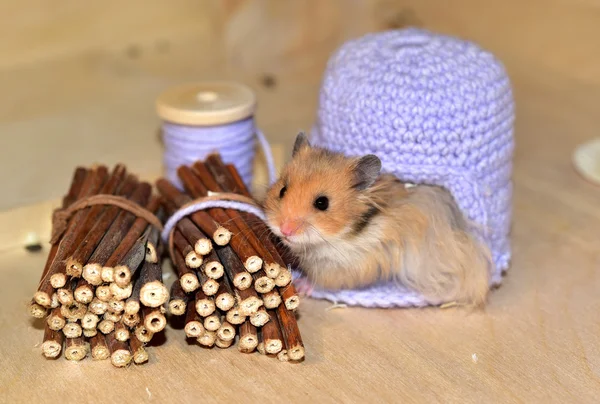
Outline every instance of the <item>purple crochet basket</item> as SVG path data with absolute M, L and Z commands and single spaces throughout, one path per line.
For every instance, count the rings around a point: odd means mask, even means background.
M 411 28 L 370 34 L 343 44 L 330 59 L 323 79 L 317 120 L 311 132 L 311 143 L 353 156 L 374 153 L 382 159 L 383 171 L 390 172 L 408 182 L 441 185 L 451 192 L 462 210 L 475 225 L 478 236 L 489 245 L 493 255 L 492 284 L 499 284 L 509 264 L 511 255 L 509 236 L 512 211 L 512 176 L 514 104 L 510 81 L 501 63 L 490 53 L 470 42 L 420 29 Z M 418 293 L 393 284 L 380 284 L 365 289 L 334 291 L 316 288 L 310 293 L 310 297 L 366 307 L 393 307 L 426 306 L 431 304 Z

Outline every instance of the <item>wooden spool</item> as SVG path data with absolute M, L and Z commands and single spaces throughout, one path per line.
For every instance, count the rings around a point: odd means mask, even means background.
M 226 125 L 249 117 L 254 114 L 256 106 L 256 97 L 251 89 L 241 84 L 232 82 L 202 82 L 182 85 L 168 89 L 159 96 L 156 102 L 157 115 L 165 121 L 181 125 L 196 126 Z

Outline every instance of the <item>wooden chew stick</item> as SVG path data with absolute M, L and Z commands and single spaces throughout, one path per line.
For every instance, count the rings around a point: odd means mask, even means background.
M 87 329 L 96 329 L 97 326 L 99 322 L 99 315 L 95 314 L 90 311 L 88 311 L 84 316 L 82 320 L 81 319 L 81 324 L 84 331 Z
M 140 321 L 140 317 L 138 313 L 130 314 L 125 313 L 122 317 L 122 320 L 125 325 L 131 328 L 133 328 L 138 325 Z
M 90 338 L 95 336 L 98 335 L 98 331 L 95 327 L 94 329 L 84 329 L 83 332 L 83 336 L 87 338 Z
M 124 341 L 122 342 L 129 340 L 130 336 L 130 334 L 129 330 L 125 324 L 121 321 L 115 323 L 115 327 L 114 331 L 115 337 L 118 341 Z
M 48 313 L 48 310 L 44 307 L 36 303 L 34 299 L 32 299 L 29 304 L 28 307 L 28 311 L 29 313 L 32 317 L 41 319 L 46 317 Z
M 142 279 L 141 274 L 135 280 L 131 296 L 127 300 L 125 304 L 124 310 L 126 314 L 135 314 L 139 312 L 140 308 L 140 295 L 142 284 Z M 142 272 L 144 270 L 142 267 Z
M 251 324 L 247 319 L 240 327 L 240 337 L 238 343 L 238 348 L 240 352 L 245 353 L 250 353 L 254 351 L 258 344 L 258 340 L 257 331 L 256 327 Z
M 43 355 L 47 358 L 58 358 L 62 350 L 63 344 L 64 336 L 62 332 L 53 330 L 46 324 L 42 346 L 42 351 Z
M 69 221 L 67 228 L 61 237 L 56 253 L 52 262 L 44 277 L 42 279 L 35 297 L 38 303 L 45 306 L 44 302 L 47 297 L 48 288 L 61 288 L 66 282 L 66 269 L 64 263 L 66 259 L 75 249 L 87 233 L 88 223 L 93 223 L 89 218 L 90 216 L 93 220 L 102 207 L 98 206 L 84 208 L 76 212 Z M 79 198 L 83 198 L 94 195 L 102 188 L 104 191 L 114 189 L 121 181 L 124 171 L 116 170 L 105 185 L 108 174 L 106 166 L 100 166 L 92 169 L 90 173 L 86 177 L 79 194 Z
M 276 308 L 281 304 L 282 300 L 281 296 L 277 290 L 274 290 L 270 292 L 265 294 L 261 295 L 263 302 L 264 306 L 268 309 L 272 309 Z
M 138 217 L 133 223 L 128 232 L 121 241 L 119 245 L 104 264 L 104 266 L 113 267 L 124 258 L 147 228 L 151 227 L 145 219 Z M 160 208 L 161 199 L 157 197 L 152 197 L 146 208 L 148 211 L 155 213 Z
M 200 282 L 202 289 L 207 296 L 215 296 L 219 288 L 219 282 L 207 276 L 203 270 L 197 271 L 197 276 Z
M 211 208 L 206 210 L 212 218 L 222 225 L 226 225 L 233 235 L 229 243 L 243 263 L 245 268 L 250 272 L 255 272 L 261 269 L 263 262 L 256 251 L 244 236 L 250 229 L 241 222 L 231 221 L 228 211 L 220 208 Z M 218 188 L 208 170 L 192 171 L 189 167 L 181 166 L 177 171 L 179 176 L 188 192 L 195 198 L 207 196 L 209 189 L 213 189 Z M 231 210 L 233 213 L 238 211 Z
M 130 297 L 132 293 L 133 287 L 134 286 L 130 283 L 125 287 L 123 288 L 119 287 L 116 283 L 112 282 L 109 286 L 110 291 L 112 295 L 112 299 L 110 300 L 117 300 L 122 301 Z
M 60 304 L 65 305 L 73 304 L 74 298 L 73 292 L 76 287 L 77 283 L 77 279 L 71 279 L 65 286 L 57 290 L 57 296 Z
M 101 285 L 96 288 L 96 292 L 95 293 L 97 298 L 100 300 L 104 302 L 109 302 L 112 297 L 112 293 L 110 290 L 110 286 L 108 285 Z
M 215 346 L 222 349 L 226 349 L 232 346 L 234 342 L 234 339 L 228 340 L 223 340 L 217 337 L 217 338 L 215 342 Z
M 184 330 L 187 337 L 192 338 L 197 338 L 201 336 L 205 331 L 202 319 L 201 318 L 196 311 L 195 306 L 195 301 L 191 301 L 186 310 L 185 323 Z
M 197 268 L 201 266 L 203 262 L 202 256 L 197 253 L 189 242 L 183 235 L 179 229 L 175 228 L 173 235 L 174 246 L 185 259 L 185 262 L 188 267 L 193 269 Z
M 152 263 L 158 263 L 160 258 L 162 254 L 161 250 L 162 246 L 160 242 L 160 229 L 153 227 L 150 230 L 150 231 L 146 245 L 146 251 L 145 260 Z M 162 223 L 164 217 L 163 210 L 159 209 L 158 215 Z
M 79 302 L 85 304 L 89 304 L 93 300 L 94 296 L 94 291 L 91 285 L 84 279 L 81 277 L 77 283 L 76 288 L 74 292 L 74 299 Z
M 108 309 L 108 303 L 103 301 L 102 301 L 96 297 L 95 297 L 90 304 L 89 303 L 88 310 L 92 313 L 98 315 L 103 315 Z
M 206 331 L 196 340 L 202 345 L 208 347 L 213 347 L 215 343 L 217 338 L 216 337 L 216 333 L 213 331 Z
M 116 323 L 122 320 L 122 314 L 121 316 L 120 312 L 114 312 L 109 310 L 108 312 L 104 314 L 103 318 L 106 320 L 112 321 L 112 322 Z
M 125 210 L 121 210 L 116 218 L 112 223 L 97 247 L 89 259 L 86 265 L 96 265 L 102 267 L 102 272 L 110 272 L 111 266 L 105 266 L 108 260 L 125 237 L 136 218 L 134 214 Z M 152 188 L 150 184 L 144 182 L 138 185 L 131 198 L 132 201 L 142 206 L 148 203 L 152 190 Z M 119 283 L 119 278 L 116 282 L 121 286 L 130 281 L 122 279 L 123 284 Z M 112 282 L 115 278 L 106 280 L 102 277 L 104 281 Z
M 206 331 L 217 331 L 221 326 L 221 317 L 219 313 L 215 313 L 205 318 L 203 324 Z
M 141 341 L 145 343 L 146 343 L 150 342 L 153 336 L 153 333 L 148 330 L 145 326 L 143 322 L 143 316 L 140 320 L 140 324 L 137 325 L 134 332 L 136 337 Z
M 193 223 L 206 234 L 211 236 L 216 245 L 224 245 L 228 244 L 231 238 L 231 232 L 215 222 L 207 212 L 199 211 L 188 216 L 190 221 Z M 157 188 L 166 200 L 170 202 L 175 208 L 179 208 L 193 200 L 190 197 L 180 191 L 167 180 L 161 177 L 156 183 Z
M 216 249 L 223 265 L 228 278 L 233 280 L 233 284 L 237 287 L 234 291 L 238 304 L 239 308 L 244 316 L 254 314 L 263 303 L 253 288 L 240 288 L 240 282 L 236 283 L 236 277 L 243 273 L 245 277 L 249 277 L 250 274 L 244 271 L 244 268 L 240 260 L 231 249 L 227 247 L 217 247 Z
M 147 230 L 137 239 L 131 248 L 124 257 L 119 260 L 114 267 L 114 280 L 120 280 L 121 283 L 126 280 L 130 280 L 135 272 L 144 260 L 146 256 L 146 249 L 147 241 L 151 232 L 152 228 L 149 226 Z M 85 269 L 84 271 L 84 278 L 85 276 Z
M 183 290 L 180 282 L 175 281 L 172 285 L 171 289 L 169 305 L 169 312 L 173 315 L 179 316 L 185 314 L 188 300 L 188 296 Z
M 83 331 L 81 325 L 76 322 L 74 322 L 68 321 L 65 325 L 62 330 L 63 334 L 68 338 L 77 338 L 81 336 Z
M 142 307 L 144 322 L 143 323 L 147 330 L 154 334 L 164 330 L 166 323 L 166 319 L 164 315 L 159 308 Z
M 107 206 L 98 216 L 95 220 L 95 222 L 84 238 L 68 260 L 66 262 L 66 271 L 67 275 L 77 277 L 81 276 L 83 270 L 83 266 L 88 260 L 114 220 L 120 212 L 120 208 L 116 206 Z M 120 196 L 130 197 L 136 188 L 137 184 L 137 179 L 132 175 L 128 175 L 124 181 L 113 193 Z
M 217 338 L 223 341 L 230 341 L 234 339 L 235 339 L 236 332 L 235 327 L 234 327 L 223 318 L 221 324 L 220 328 L 217 331 Z
M 111 362 L 114 366 L 119 367 L 124 367 L 128 365 L 132 360 L 132 356 L 127 342 L 120 341 L 116 339 L 114 331 L 106 336 L 106 341 L 110 352 L 111 358 Z
M 75 301 L 70 304 L 61 306 L 61 313 L 66 319 L 75 320 L 81 320 L 87 311 L 87 306 Z
M 82 337 L 76 338 L 66 338 L 65 347 L 65 358 L 72 361 L 78 361 L 82 360 L 87 356 L 88 352 L 88 348 L 86 343 Z
M 290 360 L 298 361 L 304 357 L 305 351 L 294 313 L 287 309 L 284 305 L 280 305 L 277 309 L 277 315 L 284 339 L 287 355 Z
M 250 273 L 246 271 L 238 256 L 230 246 L 224 246 L 220 247 L 216 247 L 215 249 L 223 266 L 225 272 L 235 287 L 240 290 L 248 289 L 252 284 L 252 277 Z
M 226 319 L 229 323 L 234 325 L 238 325 L 242 324 L 246 320 L 246 316 L 242 314 L 240 309 L 237 305 L 228 310 L 226 314 Z
M 93 265 L 102 268 L 100 273 L 110 273 L 112 266 L 105 265 L 125 236 L 135 220 L 135 215 L 122 209 L 107 231 L 86 265 Z M 152 189 L 150 184 L 144 182 L 138 185 L 130 200 L 142 206 L 148 202 Z M 119 286 L 123 286 L 130 282 L 131 274 L 127 277 L 123 275 L 115 278 L 114 275 L 107 280 L 102 276 L 103 280 L 111 282 L 115 281 Z M 112 269 L 113 274 L 115 269 Z
M 144 343 L 143 343 L 134 335 L 132 335 L 130 341 L 130 348 L 133 356 L 133 360 L 135 364 L 141 364 L 147 362 L 149 358 L 147 353 L 144 347 Z
M 214 313 L 216 308 L 213 297 L 208 297 L 200 287 L 195 294 L 195 307 L 197 312 L 200 316 L 205 317 L 210 315 Z
M 222 277 L 219 283 L 219 288 L 215 296 L 215 305 L 221 310 L 226 312 L 234 306 L 235 302 L 235 296 L 232 291 L 228 277 Z
M 175 250 L 172 259 L 174 260 L 173 265 L 177 273 L 179 281 L 183 290 L 188 293 L 194 291 L 200 287 L 200 283 L 195 272 L 186 266 L 185 261 L 183 257 L 179 251 Z
M 209 278 L 217 280 L 224 276 L 224 272 L 223 265 L 222 265 L 216 252 L 213 248 L 210 253 L 203 257 L 203 261 L 200 270 L 204 272 Z
M 90 338 L 91 355 L 94 360 L 104 360 L 110 358 L 110 352 L 106 343 L 105 336 L 101 334 L 98 334 Z
M 101 333 L 106 334 L 113 332 L 115 326 L 115 322 L 105 319 L 104 319 L 98 324 L 97 328 Z
M 265 308 L 261 307 L 260 309 L 253 314 L 249 316 L 251 324 L 255 326 L 256 327 L 263 327 L 266 323 L 270 321 L 270 318 Z
M 244 229 L 244 234 L 248 240 L 264 260 L 264 268 L 266 275 L 271 278 L 275 278 L 283 264 L 283 260 L 278 255 L 275 248 L 271 243 L 268 235 L 270 231 L 264 222 L 259 218 L 249 213 L 230 209 L 227 213 L 239 227 Z M 223 192 L 238 193 L 250 198 L 252 198 L 242 181 L 243 190 L 236 182 L 236 178 L 232 176 L 227 167 L 222 160 L 219 154 L 212 154 L 207 157 L 206 162 L 196 162 L 193 169 L 199 172 L 208 170 L 214 179 L 212 185 L 215 189 L 208 188 L 211 192 Z
M 270 320 L 261 328 L 265 352 L 269 354 L 276 354 L 280 352 L 283 348 L 283 338 L 282 334 L 277 317 L 276 313 L 272 310 L 268 310 L 267 312 L 270 318 Z
M 145 261 L 141 272 L 140 277 L 142 284 L 140 292 L 140 301 L 143 305 L 154 308 L 163 305 L 169 298 L 169 292 L 165 285 L 162 282 L 162 269 L 159 263 L 153 262 Z
M 226 245 L 231 238 L 231 232 L 218 224 L 211 218 L 209 214 L 203 211 L 199 211 L 191 214 L 186 218 L 180 220 L 177 227 L 185 237 L 186 233 L 178 225 L 183 221 L 189 221 L 195 225 L 196 229 L 200 229 L 203 233 L 211 235 L 211 236 L 216 245 Z M 171 206 L 169 209 L 176 209 L 192 201 L 190 197 L 180 191 L 166 179 L 162 178 L 155 182 L 157 189 Z M 195 243 L 190 240 L 190 243 Z

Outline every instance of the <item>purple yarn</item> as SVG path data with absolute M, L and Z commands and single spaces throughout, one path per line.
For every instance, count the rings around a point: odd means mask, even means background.
M 272 154 L 268 143 L 262 133 L 254 127 L 254 119 L 251 117 L 246 119 L 224 125 L 202 126 L 190 126 L 180 125 L 168 122 L 163 122 L 163 129 L 165 149 L 164 158 L 167 178 L 181 190 L 183 187 L 177 175 L 177 168 L 182 165 L 190 165 L 199 160 L 204 159 L 208 154 L 218 151 L 224 162 L 234 164 L 245 184 L 250 188 L 252 181 L 253 166 L 255 155 L 255 141 L 258 140 L 266 159 L 271 183 L 275 181 L 276 174 Z
M 205 201 L 196 203 L 178 210 L 169 218 L 165 224 L 161 234 L 163 241 L 167 242 L 172 229 L 177 223 L 181 219 L 198 211 L 211 208 L 233 209 L 253 214 L 255 215 L 264 221 L 266 217 L 261 209 L 249 204 L 235 201 L 218 200 L 216 201 Z
M 343 44 L 329 61 L 321 89 L 318 116 L 311 135 L 312 144 L 355 156 L 373 153 L 382 159 L 383 171 L 392 173 L 407 182 L 441 185 L 451 192 L 465 215 L 474 223 L 476 233 L 491 249 L 493 257 L 492 284 L 501 284 L 502 274 L 509 266 L 511 254 L 509 236 L 512 211 L 512 176 L 514 104 L 511 85 L 502 64 L 490 53 L 469 42 L 419 29 L 411 28 L 370 34 Z M 425 298 L 401 286 L 389 283 L 358 290 L 333 291 L 315 288 L 310 296 L 348 304 L 371 307 L 399 307 L 428 305 Z

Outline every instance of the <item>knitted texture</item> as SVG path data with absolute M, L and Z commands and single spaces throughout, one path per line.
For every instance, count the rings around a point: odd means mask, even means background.
M 366 35 L 343 44 L 330 59 L 324 77 L 320 94 L 318 117 L 311 134 L 311 143 L 352 156 L 359 156 L 370 153 L 376 154 L 382 161 L 383 171 L 392 173 L 404 181 L 420 184 L 440 185 L 449 190 L 466 216 L 473 222 L 477 236 L 489 246 L 493 254 L 492 284 L 499 284 L 504 270 L 508 268 L 511 254 L 509 236 L 511 217 L 514 102 L 510 82 L 501 63 L 491 54 L 473 43 L 419 29 L 410 28 Z M 420 306 L 427 304 L 423 297 L 401 286 L 385 284 L 358 290 L 331 291 L 315 288 L 310 296 L 349 304 L 373 307 Z

